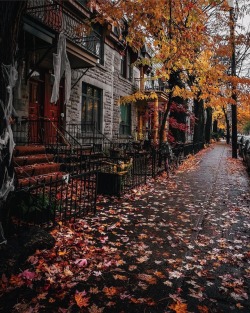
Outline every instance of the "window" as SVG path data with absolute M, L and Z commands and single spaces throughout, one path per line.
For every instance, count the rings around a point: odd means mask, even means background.
M 125 69 L 126 60 L 125 55 L 121 55 L 120 71 L 121 76 L 126 78 L 126 67 Z
M 121 55 L 120 72 L 121 76 L 131 81 L 132 81 L 133 77 L 133 69 L 131 65 L 131 56 L 129 51 L 127 50 Z
M 98 57 L 98 63 L 103 65 L 104 63 L 104 48 L 103 31 L 102 27 L 100 25 L 96 24 L 95 26 L 94 24 L 92 31 L 88 34 L 84 34 L 82 42 L 82 44 L 85 48 L 96 56 Z
M 103 26 L 102 26 L 99 24 L 95 24 L 93 28 L 94 28 L 95 34 L 99 39 L 95 44 L 95 49 L 96 53 L 99 57 L 98 63 L 103 65 L 104 63 L 104 48 L 103 31 Z
M 131 135 L 131 105 L 129 104 L 125 104 L 127 105 L 121 105 L 120 108 L 120 114 L 121 119 L 120 126 L 119 134 L 122 135 Z
M 83 83 L 82 88 L 82 127 L 86 127 L 84 128 L 87 129 L 92 129 L 93 124 L 99 130 L 101 130 L 101 120 L 102 98 L 102 90 L 91 85 L 90 85 Z M 88 127 L 89 124 L 89 128 Z

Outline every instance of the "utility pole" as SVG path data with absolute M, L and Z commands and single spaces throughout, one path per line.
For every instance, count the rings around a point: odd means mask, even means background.
M 232 158 L 237 158 L 237 95 L 236 86 L 234 81 L 233 80 L 231 85 L 232 89 L 232 95 L 231 95 L 233 102 L 231 105 L 231 112 L 232 132 Z M 228 4 L 230 8 L 230 30 L 231 52 L 231 75 L 232 77 L 236 77 L 236 67 L 235 46 L 235 19 L 234 4 L 234 0 L 228 0 Z

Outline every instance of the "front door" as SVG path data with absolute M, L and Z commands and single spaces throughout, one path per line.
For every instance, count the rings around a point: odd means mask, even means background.
M 63 107 L 63 94 L 64 86 L 60 84 L 59 98 L 57 102 L 55 103 L 51 103 L 50 101 L 52 93 L 52 89 L 53 85 L 51 81 L 51 76 L 48 72 L 45 75 L 45 89 L 44 110 L 44 121 L 45 137 L 47 142 L 50 143 L 56 143 L 58 139 L 59 129 L 58 129 L 61 116 L 61 114 Z
M 42 83 L 39 81 L 34 80 L 30 80 L 29 83 L 29 116 L 28 133 L 28 137 L 29 143 L 41 143 L 42 135 L 40 131 L 40 127 L 39 125 L 40 121 L 39 119 L 40 115 L 40 111 L 42 102 L 42 97 L 41 99 L 42 93 Z

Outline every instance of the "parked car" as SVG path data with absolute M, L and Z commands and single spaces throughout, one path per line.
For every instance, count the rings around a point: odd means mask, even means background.
M 244 135 L 239 134 L 238 136 L 237 134 L 237 147 L 239 150 L 240 143 L 241 145 L 241 140 L 243 136 Z
M 245 145 L 246 141 L 250 139 L 250 136 L 243 135 L 239 141 L 239 156 L 243 157 L 243 152 Z
M 247 152 L 249 148 L 250 144 L 250 139 L 247 139 L 244 144 L 242 151 L 242 157 L 244 162 L 246 162 L 246 158 Z
M 247 140 L 243 151 L 243 159 L 245 163 L 248 170 L 249 172 L 250 170 L 250 140 Z

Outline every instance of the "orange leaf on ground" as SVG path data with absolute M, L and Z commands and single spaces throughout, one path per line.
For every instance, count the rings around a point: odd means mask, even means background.
M 209 313 L 209 311 L 207 307 L 205 306 L 198 306 L 199 312 L 202 313 Z
M 113 275 L 113 277 L 117 280 L 123 280 L 124 281 L 129 279 L 126 277 L 127 276 L 116 274 L 118 275 Z
M 114 287 L 109 287 L 111 288 L 105 287 L 104 286 L 103 291 L 106 295 L 107 296 L 109 297 L 112 296 L 116 295 L 118 292 L 118 290 Z
M 177 313 L 187 313 L 187 304 L 179 302 L 172 304 L 168 307 L 173 310 Z
M 76 291 L 75 296 L 75 300 L 79 308 L 86 307 L 88 307 L 89 303 L 89 298 L 84 296 L 86 295 L 86 292 L 85 291 L 81 292 Z

